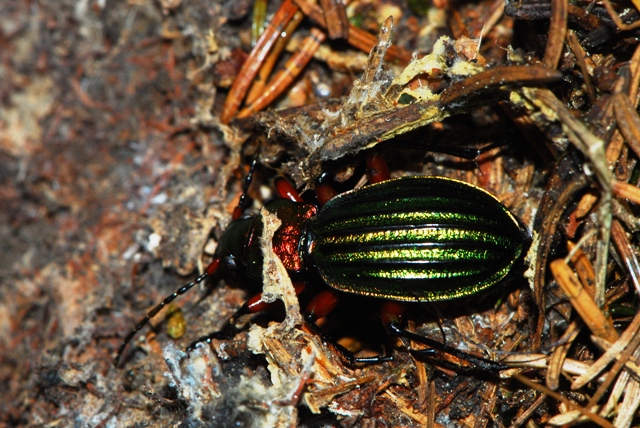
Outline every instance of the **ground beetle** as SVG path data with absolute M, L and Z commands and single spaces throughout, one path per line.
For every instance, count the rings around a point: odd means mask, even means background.
M 319 185 L 316 190 L 321 207 L 303 202 L 296 190 L 284 179 L 276 179 L 276 189 L 280 198 L 266 203 L 264 209 L 278 216 L 282 224 L 273 237 L 273 249 L 289 272 L 315 271 L 330 288 L 319 293 L 307 306 L 304 318 L 314 330 L 326 338 L 316 324 L 317 320 L 329 314 L 338 302 L 340 292 L 371 296 L 387 299 L 382 311 L 382 321 L 391 334 L 411 339 L 456 356 L 488 370 L 505 368 L 498 363 L 468 354 L 428 338 L 417 335 L 401 328 L 403 309 L 398 301 L 419 302 L 442 301 L 475 294 L 502 281 L 527 250 L 531 239 L 529 229 L 490 193 L 478 187 L 455 179 L 433 176 L 419 176 L 390 179 L 386 164 L 377 154 L 367 157 L 367 173 L 370 185 L 338 195 L 327 185 Z M 234 212 L 233 219 L 220 238 L 213 260 L 201 276 L 179 289 L 148 313 L 125 338 L 114 361 L 117 366 L 125 346 L 142 327 L 168 303 L 218 271 L 221 265 L 234 269 L 244 269 L 250 278 L 261 280 L 263 258 L 260 246 L 262 219 L 261 215 L 243 216 L 243 202 L 251 177 L 250 171 L 240 203 Z M 258 294 L 246 302 L 225 324 L 220 331 L 197 340 L 187 349 L 192 349 L 198 342 L 230 338 L 237 332 L 235 321 L 239 316 L 268 309 Z M 331 342 L 349 363 L 384 361 L 386 357 L 355 358 L 349 351 Z M 296 283 L 296 292 L 300 293 L 305 285 Z

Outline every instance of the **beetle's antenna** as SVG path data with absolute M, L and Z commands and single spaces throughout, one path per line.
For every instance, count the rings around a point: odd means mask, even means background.
M 499 142 L 494 142 L 480 148 L 472 147 L 454 147 L 436 143 L 429 143 L 419 142 L 417 145 L 413 140 L 409 145 L 407 142 L 399 141 L 395 141 L 392 143 L 388 143 L 388 146 L 398 147 L 415 150 L 420 150 L 430 152 L 445 154 L 462 158 L 471 161 L 475 161 L 477 157 L 496 148 L 508 145 L 507 141 Z
M 114 360 L 114 365 L 117 367 L 123 352 L 126 347 L 138 331 L 142 329 L 149 321 L 152 318 L 177 297 L 185 293 L 194 286 L 204 281 L 208 277 L 216 273 L 222 261 L 220 258 L 215 258 L 207 267 L 204 273 L 199 276 L 193 281 L 181 287 L 172 294 L 168 296 L 159 304 L 150 311 L 147 314 L 129 333 L 124 339 L 120 347 Z
M 118 366 L 121 357 L 126 347 L 136 334 L 139 331 L 156 315 L 168 304 L 181 295 L 187 292 L 194 286 L 204 281 L 207 277 L 211 276 L 217 272 L 222 261 L 220 257 L 215 257 L 207 267 L 204 272 L 193 281 L 181 287 L 172 294 L 168 296 L 159 304 L 150 311 L 147 314 L 128 334 L 124 339 L 120 347 L 114 360 L 114 365 Z M 250 168 L 243 186 L 243 192 L 240 197 L 238 204 L 234 209 L 232 220 L 240 218 L 244 210 L 244 205 L 246 198 L 258 160 L 257 152 L 251 163 Z
M 233 214 L 232 219 L 235 220 L 241 217 L 244 211 L 244 206 L 249 188 L 251 184 L 256 166 L 258 162 L 258 154 L 256 153 L 253 158 L 250 167 L 249 171 L 245 179 L 242 195 L 241 193 L 238 204 L 235 208 Z

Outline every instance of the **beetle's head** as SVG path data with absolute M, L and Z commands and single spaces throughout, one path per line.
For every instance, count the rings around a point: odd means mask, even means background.
M 218 241 L 218 245 L 216 249 L 215 256 L 221 258 L 225 263 L 229 269 L 234 270 L 241 268 L 246 265 L 246 248 L 250 245 L 254 232 L 253 223 L 254 217 L 244 217 L 232 221 L 224 231 Z

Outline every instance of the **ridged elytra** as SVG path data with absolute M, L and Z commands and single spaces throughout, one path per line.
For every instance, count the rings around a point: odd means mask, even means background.
M 341 194 L 329 201 L 308 224 L 306 258 L 329 286 L 345 292 L 404 301 L 443 301 L 474 294 L 502 281 L 527 249 L 530 234 L 526 226 L 492 195 L 479 187 L 454 179 L 433 176 L 429 177 L 418 176 L 393 179 Z

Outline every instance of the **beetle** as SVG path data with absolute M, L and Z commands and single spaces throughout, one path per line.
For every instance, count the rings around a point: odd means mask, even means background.
M 481 188 L 459 180 L 436 176 L 419 176 L 390 179 L 386 164 L 376 153 L 367 156 L 367 174 L 370 184 L 338 195 L 327 185 L 319 185 L 316 189 L 321 206 L 304 202 L 293 186 L 283 179 L 276 179 L 276 190 L 280 198 L 266 203 L 263 207 L 283 222 L 273 236 L 273 250 L 291 274 L 315 272 L 329 287 L 311 300 L 305 312 L 305 321 L 335 347 L 349 364 L 388 361 L 384 356 L 359 358 L 329 339 L 315 323 L 336 307 L 341 292 L 386 299 L 382 312 L 383 324 L 391 334 L 417 341 L 466 360 L 488 370 L 504 369 L 499 363 L 469 354 L 402 328 L 403 307 L 397 302 L 436 302 L 474 295 L 503 281 L 526 252 L 531 242 L 530 230 L 494 196 Z M 239 204 L 230 223 L 220 237 L 213 259 L 203 274 L 165 299 L 147 314 L 123 340 L 114 362 L 117 367 L 124 349 L 138 331 L 167 304 L 210 276 L 217 274 L 221 267 L 244 270 L 248 277 L 261 281 L 263 258 L 260 241 L 263 227 L 261 215 L 244 215 L 242 207 L 255 165 L 254 159 Z M 217 332 L 196 340 L 187 350 L 192 350 L 197 343 L 232 337 L 237 331 L 235 320 L 240 316 L 269 308 L 259 294 L 248 300 Z M 296 293 L 300 293 L 305 285 L 296 283 Z

